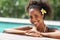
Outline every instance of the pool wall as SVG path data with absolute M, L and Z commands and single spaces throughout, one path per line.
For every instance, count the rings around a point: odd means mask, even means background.
M 31 24 L 29 20 L 30 19 L 24 19 L 12 18 L 6 18 L 0 17 L 0 22 L 7 22 L 18 23 L 22 23 Z M 48 20 L 44 20 L 45 24 L 50 25 L 56 25 L 60 26 L 60 21 L 54 21 Z

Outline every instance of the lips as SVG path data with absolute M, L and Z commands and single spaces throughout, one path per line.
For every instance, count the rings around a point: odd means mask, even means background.
M 34 22 L 35 25 L 39 23 L 38 22 Z
M 39 26 L 39 23 L 38 22 L 34 22 L 35 27 L 36 26 Z

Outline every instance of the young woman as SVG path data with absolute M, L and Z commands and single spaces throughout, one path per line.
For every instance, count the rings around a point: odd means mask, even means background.
M 59 32 L 60 33 L 57 29 L 53 28 L 49 28 L 44 24 L 44 20 L 45 16 L 49 16 L 51 12 L 51 10 L 48 4 L 45 2 L 38 0 L 40 1 L 33 0 L 31 1 L 29 1 L 26 7 L 26 11 L 28 12 L 30 19 L 30 21 L 34 26 L 31 27 L 29 26 L 17 28 L 7 29 L 3 31 L 6 33 L 19 34 L 21 34 L 31 36 L 39 37 L 43 36 L 53 38 L 60 38 Z M 57 34 L 58 34 L 58 35 L 57 36 Z

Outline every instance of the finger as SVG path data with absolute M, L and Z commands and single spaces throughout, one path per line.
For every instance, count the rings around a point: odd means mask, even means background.
M 50 34 L 47 33 L 39 33 L 43 36 L 46 37 Z
M 39 37 L 41 36 L 35 33 L 26 33 L 27 36 Z

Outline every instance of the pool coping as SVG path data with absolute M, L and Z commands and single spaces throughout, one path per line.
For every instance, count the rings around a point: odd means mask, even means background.
M 13 18 L 8 18 L 0 17 L 0 22 L 8 22 L 19 23 L 24 23 L 31 24 L 29 20 L 30 19 L 25 19 Z M 44 20 L 45 24 L 50 25 L 56 25 L 60 26 L 60 21 L 54 21 L 48 20 Z M 21 21 L 20 22 L 20 20 L 21 20 Z
M 0 40 L 59 40 L 57 39 L 44 37 L 34 37 L 21 35 L 11 34 L 4 33 L 0 33 Z

